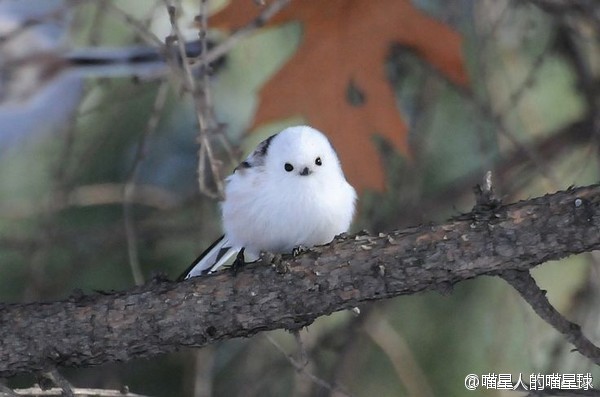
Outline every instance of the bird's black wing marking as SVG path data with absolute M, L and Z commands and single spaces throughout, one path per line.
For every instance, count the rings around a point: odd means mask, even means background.
M 236 167 L 234 171 L 242 170 L 257 167 L 264 165 L 264 163 L 267 152 L 272 140 L 277 134 L 274 134 L 261 142 L 257 147 L 245 160 Z
M 260 143 L 257 147 L 252 156 L 256 155 L 256 157 L 264 158 L 266 156 L 267 152 L 272 140 L 278 134 L 274 134 L 269 137 Z
M 213 248 L 223 240 L 225 236 L 223 235 L 218 239 L 214 242 L 195 259 L 192 263 L 177 279 L 177 281 L 183 281 L 186 277 L 192 270 L 208 253 L 212 251 Z M 224 248 L 219 251 L 217 256 L 217 260 L 214 262 L 216 263 L 230 248 Z M 203 270 L 202 274 L 208 273 L 212 267 L 207 269 L 205 273 Z

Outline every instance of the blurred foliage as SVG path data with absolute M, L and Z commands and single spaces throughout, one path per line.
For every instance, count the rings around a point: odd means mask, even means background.
M 471 83 L 469 90 L 452 85 L 409 49 L 392 44 L 386 67 L 401 110 L 408 123 L 413 158 L 402 158 L 381 136 L 373 138 L 386 164 L 388 185 L 386 192 L 364 192 L 354 228 L 378 232 L 421 223 L 438 222 L 473 206 L 472 188 L 489 168 L 494 171 L 497 192 L 508 202 L 599 180 L 597 127 L 582 141 L 564 133 L 573 123 L 589 121 L 598 115 L 598 89 L 600 78 L 599 33 L 583 14 L 554 15 L 525 2 L 481 0 L 413 0 L 415 4 L 462 32 Z M 137 249 L 145 278 L 162 271 L 174 278 L 220 234 L 218 203 L 199 195 L 197 177 L 197 129 L 194 105 L 171 75 L 162 80 L 87 78 L 80 105 L 72 119 L 49 134 L 32 134 L 7 148 L 0 147 L 0 302 L 19 302 L 64 298 L 78 288 L 84 291 L 126 289 L 132 286 L 121 194 L 131 175 L 139 145 L 144 145 L 135 184 L 154 186 L 170 200 L 132 206 Z M 600 382 L 600 372 L 579 355 L 499 278 L 480 278 L 457 285 L 449 295 L 430 292 L 362 306 L 359 317 L 345 311 L 318 320 L 301 334 L 310 358 L 306 370 L 356 396 L 463 395 L 466 374 L 518 373 L 592 373 Z M 77 387 L 118 387 L 127 384 L 133 392 L 155 396 L 202 395 L 202 386 L 217 396 L 337 396 L 336 392 L 321 387 L 294 369 L 286 357 L 262 334 L 247 340 L 231 340 L 196 352 L 191 350 L 168 356 L 94 368 L 64 370 L 64 374 Z M 245 136 L 257 105 L 256 91 L 290 58 L 302 39 L 302 25 L 295 23 L 263 30 L 240 42 L 226 56 L 225 66 L 212 75 L 210 89 L 216 115 L 238 155 L 246 154 L 262 138 L 302 119 L 291 119 L 267 125 Z M 114 4 L 163 39 L 171 30 L 162 2 L 109 0 L 65 4 L 68 23 L 64 46 L 143 44 L 137 29 L 106 8 L 107 3 Z M 554 305 L 569 318 L 581 324 L 585 333 L 600 343 L 598 255 L 587 254 L 540 266 L 533 274 Z M 158 129 L 148 134 L 147 125 L 160 84 L 171 84 L 165 106 L 159 110 Z M 194 38 L 193 16 L 197 13 L 198 1 L 185 0 L 180 8 L 184 36 Z M 298 350 L 293 337 L 283 330 L 267 334 L 290 355 Z M 82 197 L 82 187 L 108 184 L 107 197 Z M 9 380 L 9 386 L 30 386 L 34 377 L 25 376 Z M 517 393 L 481 389 L 469 395 L 503 396 Z M 232 167 L 224 150 L 218 153 L 228 173 Z M 223 40 L 223 32 L 210 32 L 211 39 Z M 374 325 L 390 324 L 375 335 Z M 555 139 L 556 146 L 542 145 Z

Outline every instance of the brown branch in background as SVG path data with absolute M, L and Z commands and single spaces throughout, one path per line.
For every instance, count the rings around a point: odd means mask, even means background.
M 545 158 L 555 158 L 568 147 L 574 149 L 587 144 L 594 135 L 591 120 L 584 120 L 576 122 L 532 143 L 533 149 Z M 463 197 L 470 187 L 478 183 L 481 173 L 480 171 L 473 171 L 450 184 L 433 198 L 425 198 L 420 202 L 418 210 L 428 214 L 438 208 L 440 197 L 446 202 L 456 202 L 459 198 Z M 495 170 L 495 176 L 498 181 L 507 181 L 511 172 L 524 167 L 535 167 L 529 158 L 525 156 L 521 147 L 516 147 L 512 151 L 501 157 L 491 164 L 491 168 Z M 527 184 L 530 180 L 526 178 L 527 172 L 520 172 L 520 176 L 524 179 L 522 183 Z
M 160 0 L 153 0 L 154 2 L 152 6 L 149 9 L 146 15 L 145 15 L 138 19 L 141 21 L 141 26 L 145 26 L 145 28 L 149 30 L 151 27 L 152 23 L 155 19 L 156 15 L 155 15 L 157 11 L 162 10 L 162 6 L 163 2 Z
M 199 23 L 199 31 L 198 33 L 201 44 L 201 53 L 199 57 L 201 69 L 202 85 L 204 87 L 205 105 L 205 110 L 210 117 L 208 119 L 211 123 L 211 131 L 213 135 L 219 138 L 221 144 L 227 155 L 233 168 L 239 164 L 239 156 L 235 155 L 230 142 L 225 133 L 225 124 L 219 123 L 215 114 L 213 101 L 210 86 L 209 76 L 213 74 L 213 70 L 212 65 L 223 57 L 216 57 L 213 61 L 209 61 L 208 29 L 209 7 L 209 0 L 200 0 L 199 14 L 195 18 Z M 198 70 L 193 68 L 194 62 L 198 63 L 198 57 L 187 59 L 191 66 L 193 72 L 198 73 Z
M 544 158 L 536 150 L 535 146 L 528 142 L 521 142 L 513 132 L 509 129 L 504 120 L 506 115 L 499 112 L 495 112 L 487 102 L 483 102 L 473 97 L 472 92 L 458 88 L 458 92 L 462 94 L 463 98 L 469 101 L 481 115 L 491 122 L 495 127 L 496 132 L 508 140 L 512 146 L 524 155 L 533 164 L 540 175 L 552 182 L 554 188 L 560 187 L 560 181 L 556 176 L 554 171 L 550 169 Z
M 315 394 L 314 390 L 314 386 L 319 384 L 314 382 L 308 377 L 303 374 L 305 373 L 318 374 L 319 370 L 316 366 L 315 360 L 310 360 L 309 350 L 313 351 L 313 344 L 315 340 L 312 336 L 308 334 L 308 330 L 295 330 L 291 332 L 295 340 L 296 348 L 295 358 L 296 362 L 302 366 L 302 371 L 296 370 L 294 375 L 293 384 L 293 388 L 290 393 L 290 396 L 299 397 L 311 396 Z M 339 385 L 333 385 L 329 382 L 321 377 L 319 377 L 324 384 L 327 384 L 340 389 Z M 328 389 L 330 394 L 334 389 Z M 286 354 L 285 358 L 288 358 Z
M 200 145 L 199 154 L 198 179 L 200 191 L 210 197 L 222 199 L 224 195 L 224 188 L 220 169 L 222 164 L 215 156 L 212 141 L 214 123 L 211 124 L 207 93 L 209 87 L 198 83 L 192 71 L 186 52 L 184 39 L 177 20 L 177 7 L 165 0 L 171 26 L 171 33 L 166 40 L 166 48 L 176 45 L 181 61 L 180 65 L 176 60 L 171 59 L 169 63 L 173 69 L 181 69 L 181 82 L 185 90 L 191 95 L 194 102 L 199 131 L 198 141 Z M 206 74 L 207 70 L 203 69 L 201 73 Z M 205 41 L 204 35 L 201 34 L 201 39 Z M 205 172 L 207 164 L 209 173 Z M 210 182 L 214 183 L 214 187 L 210 186 Z M 210 176 L 210 181 L 206 179 Z
M 141 286 L 144 282 L 144 278 L 141 269 L 138 252 L 138 241 L 133 219 L 132 209 L 133 199 L 136 194 L 136 182 L 145 153 L 147 149 L 147 138 L 156 130 L 163 109 L 166 102 L 169 87 L 166 82 L 161 82 L 159 86 L 146 128 L 141 134 L 131 169 L 127 177 L 123 192 L 123 216 L 129 262 L 135 284 Z
M 483 275 L 499 275 L 508 270 L 526 271 L 546 261 L 559 259 L 568 255 L 600 249 L 600 184 L 560 192 L 487 210 L 483 207 L 439 225 L 425 225 L 376 236 L 362 234 L 338 238 L 328 245 L 314 247 L 295 257 L 267 259 L 248 265 L 235 276 L 227 271 L 178 283 L 156 280 L 152 283 L 123 292 L 76 296 L 57 302 L 2 305 L 0 312 L 0 378 L 43 370 L 51 365 L 77 367 L 142 358 L 173 351 L 185 346 L 199 347 L 235 337 L 247 337 L 262 331 L 277 329 L 299 329 L 312 323 L 316 318 L 337 311 L 354 308 L 362 303 L 430 290 L 448 291 L 455 283 Z
M 61 193 L 38 201 L 7 201 L 0 204 L 0 217 L 7 219 L 20 219 L 33 217 L 43 213 L 62 211 L 74 207 L 83 207 L 105 205 L 122 205 L 124 200 L 123 195 L 125 185 L 117 183 L 108 183 L 104 184 L 85 185 L 72 188 L 65 198 Z M 168 210 L 177 207 L 181 204 L 181 198 L 174 193 L 160 187 L 152 185 L 137 185 L 132 195 L 129 199 L 132 204 L 151 207 L 162 210 Z
M 364 328 L 366 333 L 388 358 L 395 370 L 398 378 L 404 386 L 408 395 L 413 396 L 427 397 L 435 395 L 426 376 L 412 352 L 406 341 L 398 332 L 395 328 L 391 326 L 385 317 L 382 313 L 376 313 L 371 317 L 371 321 L 365 323 Z
M 337 327 L 321 337 L 319 342 L 315 344 L 316 348 L 322 349 L 324 347 L 335 351 L 335 360 L 330 371 L 329 383 L 336 385 L 344 385 L 344 379 L 353 379 L 356 369 L 357 362 L 354 358 L 362 353 L 364 346 L 363 332 L 362 328 L 371 318 L 371 313 L 374 311 L 372 306 L 365 306 L 360 316 L 354 316 L 344 325 Z M 339 397 L 334 391 L 327 396 L 330 397 Z
M 211 63 L 219 59 L 232 49 L 242 38 L 248 36 L 260 27 L 286 5 L 290 0 L 277 0 L 268 6 L 248 25 L 232 34 L 229 38 L 209 51 L 207 39 L 208 25 L 208 0 L 201 0 L 199 14 L 196 19 L 199 24 L 199 34 L 202 50 L 199 56 L 193 59 L 188 57 L 185 50 L 185 42 L 178 25 L 176 16 L 177 8 L 165 0 L 172 28 L 171 34 L 167 39 L 167 48 L 176 43 L 181 60 L 181 64 L 170 62 L 172 68 L 177 67 L 183 70 L 183 81 L 187 91 L 191 94 L 196 106 L 196 112 L 199 129 L 198 140 L 199 145 L 198 158 L 198 181 L 200 191 L 210 197 L 221 199 L 224 197 L 224 187 L 222 177 L 223 163 L 215 157 L 212 138 L 218 137 L 230 160 L 234 162 L 234 156 L 229 142 L 223 132 L 223 126 L 216 121 L 211 97 L 209 77 Z M 196 80 L 194 73 L 199 73 L 201 77 L 201 83 Z
M 474 95 L 470 89 L 466 89 L 451 82 L 441 73 L 428 63 L 424 61 L 420 63 L 423 69 L 433 76 L 438 78 L 453 87 L 454 90 L 482 116 L 496 127 L 496 132 L 506 138 L 513 147 L 515 152 L 518 152 L 520 157 L 534 165 L 539 174 L 551 181 L 555 189 L 560 185 L 559 180 L 555 177 L 554 172 L 549 168 L 544 156 L 539 153 L 536 146 L 529 142 L 521 142 L 505 123 L 504 119 L 506 115 L 500 112 L 494 111 L 489 103 L 485 103 Z M 474 59 L 481 64 L 477 68 L 482 74 L 485 69 L 481 62 L 482 56 L 475 56 Z M 510 96 L 516 99 L 525 92 L 518 90 Z M 540 63 L 544 60 L 546 55 L 540 56 L 535 60 Z M 503 111 L 510 110 L 510 103 L 507 103 Z M 533 76 L 529 76 L 524 83 L 529 83 Z M 480 79 L 486 80 L 485 76 Z M 490 34 L 486 31 L 486 36 Z
M 345 397 L 352 397 L 346 391 L 336 386 L 330 384 L 326 381 L 307 371 L 306 370 L 306 363 L 298 360 L 291 355 L 286 352 L 269 334 L 265 334 L 265 338 L 280 352 L 286 357 L 289 362 L 298 372 L 307 377 L 310 381 L 331 392 L 335 391 L 339 395 Z
M 118 19 L 127 25 L 133 28 L 147 44 L 154 46 L 158 49 L 164 51 L 165 46 L 163 41 L 149 30 L 147 26 L 136 18 L 130 15 L 118 7 L 111 0 L 105 4 L 105 9 Z M 81 3 L 86 3 L 82 0 L 75 0 Z
M 96 6 L 93 12 L 92 22 L 90 22 L 90 27 L 88 37 L 88 41 L 90 45 L 94 46 L 98 46 L 101 42 L 103 31 L 104 20 L 106 16 L 106 7 L 110 0 L 99 0 L 96 2 Z
M 516 2 L 524 4 L 527 3 L 532 4 L 539 7 L 546 12 L 563 16 L 567 13 L 573 13 L 586 18 L 596 19 L 597 25 L 600 20 L 600 7 L 597 0 L 517 0 Z
M 216 360 L 216 349 L 212 346 L 207 346 L 206 348 L 200 349 L 196 349 L 194 352 L 194 359 L 192 371 L 193 377 L 193 397 L 210 397 L 214 395 L 213 388 L 214 377 L 213 368 Z
M 527 143 L 514 142 L 515 146 L 506 154 L 500 156 L 485 166 L 494 170 L 498 180 L 505 186 L 509 183 L 513 185 L 510 191 L 516 191 L 530 183 L 532 172 L 537 170 L 547 174 L 543 169 L 547 166 L 548 159 L 556 159 L 559 155 L 571 152 L 582 146 L 598 140 L 600 128 L 598 105 L 598 95 L 594 95 L 600 85 L 589 76 L 589 71 L 592 67 L 582 56 L 581 51 L 573 42 L 568 44 L 573 53 L 564 55 L 573 62 L 579 82 L 577 84 L 587 97 L 588 111 L 578 120 L 549 134 Z M 440 202 L 455 202 L 467 193 L 470 187 L 477 183 L 481 173 L 480 168 L 465 175 L 453 182 L 432 198 L 425 197 L 419 201 L 419 207 L 414 209 L 419 213 L 429 213 L 440 207 Z M 473 93 L 453 84 L 426 62 L 422 62 L 422 66 L 428 73 L 449 85 L 466 100 L 474 105 L 477 111 L 494 124 L 501 133 L 507 129 L 502 121 L 504 113 L 511 109 L 509 100 L 501 107 L 501 112 L 494 112 L 488 105 L 479 104 Z M 584 5 L 591 7 L 593 3 L 584 0 L 575 4 L 569 1 L 519 0 L 511 3 L 515 5 L 534 3 L 555 3 L 565 7 L 573 6 L 580 9 Z M 541 64 L 552 47 L 548 45 L 533 61 L 533 66 L 523 81 L 523 86 L 530 86 L 535 78 L 535 66 Z M 490 28 L 482 32 L 480 42 L 487 42 L 498 25 L 500 19 L 505 16 L 507 8 L 505 7 Z M 518 100 L 524 93 L 522 89 L 518 89 L 511 94 L 511 100 Z M 520 178 L 512 178 L 510 174 L 518 170 Z M 594 6 L 596 13 L 600 12 L 600 3 L 596 2 Z M 485 66 L 481 65 L 476 70 L 485 73 Z M 597 23 L 596 35 L 600 34 L 600 23 Z M 476 62 L 481 62 L 481 57 L 475 57 Z M 560 16 L 565 17 L 565 13 L 561 11 Z M 598 149 L 591 147 L 590 152 Z M 403 219 L 406 219 L 407 214 L 403 214 Z M 592 11 L 587 16 L 594 15 Z
M 532 89 L 540 74 L 539 72 L 544 63 L 552 52 L 553 47 L 551 42 L 549 42 L 532 61 L 531 65 L 527 74 L 516 90 L 511 93 L 505 104 L 499 107 L 501 110 L 497 111 L 495 114 L 507 116 L 510 112 L 515 110 L 523 98 L 525 93 Z

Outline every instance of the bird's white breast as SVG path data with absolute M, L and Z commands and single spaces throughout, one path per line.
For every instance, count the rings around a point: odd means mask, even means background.
M 258 255 L 260 251 L 279 252 L 290 252 L 294 247 L 303 246 L 309 247 L 330 242 L 334 236 L 348 230 L 354 211 L 355 192 L 343 177 L 333 183 L 327 183 L 321 178 L 309 177 L 298 177 L 296 183 L 283 183 L 266 178 L 264 174 L 251 169 L 243 171 L 245 175 L 235 174 L 229 178 L 226 188 L 226 199 L 222 206 L 225 232 L 232 244 L 241 247 L 245 247 L 247 252 L 252 255 Z

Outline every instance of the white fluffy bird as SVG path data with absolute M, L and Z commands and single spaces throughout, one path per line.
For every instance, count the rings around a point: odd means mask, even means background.
M 225 199 L 222 205 L 222 219 L 225 234 L 203 253 L 180 278 L 184 279 L 213 272 L 238 252 L 237 261 L 255 261 L 262 251 L 277 253 L 291 253 L 295 247 L 308 247 L 329 243 L 337 235 L 347 231 L 350 225 L 355 211 L 356 191 L 346 180 L 336 153 L 326 136 L 310 126 L 293 126 L 264 140 L 234 171 L 226 180 Z

